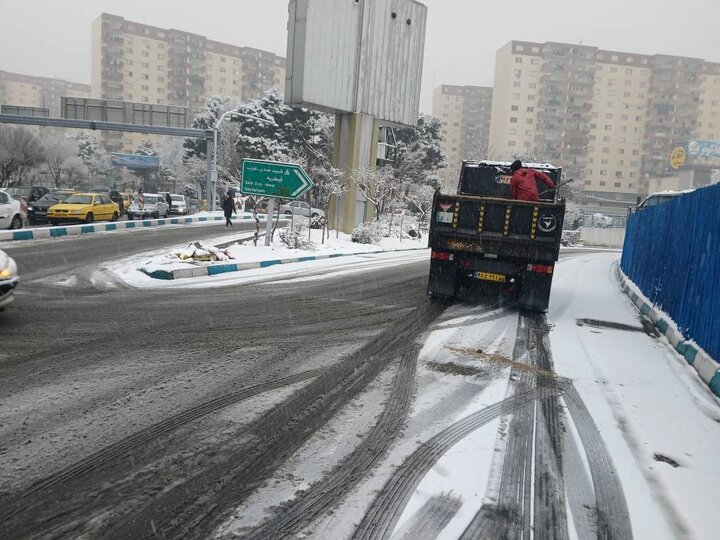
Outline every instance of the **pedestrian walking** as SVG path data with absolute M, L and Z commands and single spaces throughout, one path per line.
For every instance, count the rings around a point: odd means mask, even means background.
M 229 194 L 226 194 L 222 204 L 222 206 L 226 220 L 226 228 L 233 225 L 231 218 L 232 215 L 235 210 L 235 201 L 231 198 Z

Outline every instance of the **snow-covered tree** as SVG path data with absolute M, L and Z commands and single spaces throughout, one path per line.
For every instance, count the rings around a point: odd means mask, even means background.
M 69 157 L 77 157 L 79 148 L 77 142 L 73 139 L 49 133 L 46 133 L 41 136 L 41 140 L 43 159 L 46 165 L 48 171 L 52 177 L 56 188 L 61 187 L 62 176 L 65 171 L 65 164 Z
M 76 186 L 79 184 L 79 178 L 89 174 L 89 170 L 82 160 L 79 156 L 71 156 L 66 158 L 62 165 L 62 168 L 67 177 L 66 184 Z
M 154 175 L 159 173 L 159 169 L 130 169 L 130 173 L 142 180 L 142 187 L 145 192 L 148 188 L 148 182 Z M 156 157 L 157 153 L 151 141 L 145 140 L 139 144 L 137 148 L 133 153 L 139 155 L 152 157 Z
M 447 164 L 447 157 L 441 145 L 442 141 L 442 123 L 437 119 L 429 116 L 419 115 L 417 127 L 400 129 L 396 132 L 397 146 L 397 157 L 393 166 L 396 176 L 406 183 L 418 183 L 422 184 L 435 183 L 434 188 L 439 186 L 435 184 L 440 180 L 436 172 Z
M 0 125 L 0 187 L 7 187 L 20 184 L 26 172 L 42 163 L 43 157 L 42 148 L 39 140 L 34 134 L 25 128 Z
M 365 199 L 374 205 L 376 217 L 377 221 L 384 212 L 387 202 L 399 192 L 402 186 L 400 179 L 394 175 L 392 169 L 388 167 L 372 168 L 368 167 L 352 171 L 351 175 Z
M 111 169 L 111 163 L 110 156 L 104 148 L 97 142 L 95 138 L 86 134 L 82 134 L 75 139 L 78 145 L 78 156 L 87 170 L 85 174 L 89 174 L 93 185 L 97 177 L 102 176 L 107 176 Z

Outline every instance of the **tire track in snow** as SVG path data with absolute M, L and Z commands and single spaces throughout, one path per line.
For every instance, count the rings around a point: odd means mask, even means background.
M 318 368 L 280 379 L 256 385 L 209 401 L 175 415 L 161 422 L 150 426 L 98 451 L 73 465 L 58 472 L 35 484 L 19 494 L 14 494 L 8 511 L 0 516 L 0 520 L 5 522 L 23 510 L 44 505 L 46 498 L 56 493 L 56 486 L 85 477 L 113 461 L 126 458 L 131 452 L 188 423 L 262 393 L 277 389 L 314 378 L 326 372 L 328 368 Z
M 281 463 L 296 451 L 323 425 L 349 401 L 358 394 L 397 356 L 404 353 L 411 344 L 444 309 L 444 305 L 427 301 L 399 323 L 388 329 L 376 339 L 340 363 L 326 369 L 324 374 L 289 398 L 247 429 L 251 439 L 229 448 L 203 469 L 188 475 L 160 493 L 135 512 L 127 512 L 110 520 L 110 529 L 101 531 L 103 538 L 150 538 L 159 530 L 167 538 L 207 538 L 219 523 L 267 478 L 274 472 Z
M 580 437 L 588 459 L 596 497 L 597 523 L 597 530 L 598 538 L 617 540 L 632 540 L 632 530 L 630 518 L 621 483 L 600 433 L 596 425 L 576 389 L 572 385 L 566 388 L 565 398 L 569 411 Z
M 450 493 L 445 494 L 437 495 L 430 498 L 398 533 L 393 537 L 399 540 L 435 540 L 456 514 L 462 506 L 462 498 L 454 496 Z
M 288 505 L 278 511 L 276 517 L 253 530 L 247 537 L 257 539 L 295 536 L 324 512 L 340 504 L 342 500 L 374 465 L 382 458 L 402 428 L 408 414 L 412 397 L 419 349 L 415 347 L 403 355 L 399 369 L 393 380 L 393 386 L 384 410 L 379 420 L 360 445 L 336 466 L 327 476 L 307 490 Z
M 529 539 L 533 533 L 543 538 L 567 538 L 568 534 L 562 473 L 561 428 L 557 395 L 550 394 L 545 399 L 516 410 L 509 421 L 506 441 L 497 444 L 505 447 L 498 487 L 488 485 L 488 492 L 497 492 L 497 503 L 485 503 L 462 534 L 461 539 L 492 538 L 518 538 Z M 553 367 L 547 338 L 548 328 L 543 315 L 521 312 L 519 316 L 517 336 L 512 358 L 515 363 L 527 365 L 541 373 L 553 373 Z M 532 370 L 522 369 L 518 366 L 511 371 L 509 393 L 550 390 L 557 384 L 550 378 L 537 376 Z
M 353 535 L 354 539 L 384 539 L 389 538 L 404 508 L 415 489 L 425 475 L 451 447 L 474 431 L 498 417 L 523 407 L 558 391 L 551 388 L 529 390 L 496 403 L 457 422 L 420 445 L 416 451 L 408 457 L 387 482 L 373 502 Z

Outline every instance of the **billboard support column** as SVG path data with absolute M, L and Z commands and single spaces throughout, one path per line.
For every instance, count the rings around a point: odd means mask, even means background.
M 348 183 L 348 190 L 339 198 L 339 202 L 330 206 L 329 223 L 339 223 L 341 231 L 350 234 L 355 226 L 372 218 L 374 211 L 372 204 L 366 200 L 358 186 L 356 179 L 359 174 L 371 174 L 375 171 L 377 156 L 377 136 L 379 123 L 377 119 L 369 115 L 357 113 L 336 114 L 334 147 L 333 152 L 333 166 L 341 170 L 345 173 Z

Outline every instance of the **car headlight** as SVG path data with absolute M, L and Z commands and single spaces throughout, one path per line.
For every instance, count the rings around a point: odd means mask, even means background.
M 28 205 L 27 208 L 28 211 L 31 211 L 35 208 L 31 205 Z

